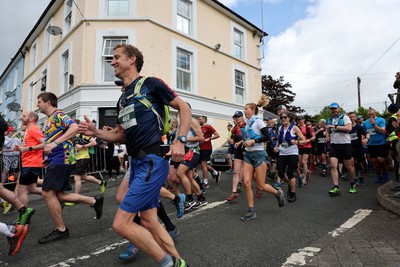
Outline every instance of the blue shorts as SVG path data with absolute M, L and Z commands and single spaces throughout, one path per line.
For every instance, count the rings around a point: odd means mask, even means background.
M 194 151 L 192 160 L 188 161 L 186 160 L 180 163 L 181 164 L 187 166 L 189 170 L 193 170 L 193 168 L 195 168 L 199 161 L 200 154 L 196 152 L 195 153 Z
M 267 154 L 265 150 L 260 150 L 262 151 L 246 151 L 244 154 L 244 162 L 245 162 L 254 166 L 255 168 L 259 166 L 264 162 L 267 164 L 269 163 Z
M 159 207 L 160 193 L 161 188 L 164 184 L 168 176 L 169 166 L 168 161 L 161 157 L 154 154 L 147 154 L 143 161 L 132 157 L 131 164 L 131 169 L 129 183 L 129 189 L 126 195 L 120 205 L 120 208 L 125 211 L 131 213 L 135 213 L 148 210 Z

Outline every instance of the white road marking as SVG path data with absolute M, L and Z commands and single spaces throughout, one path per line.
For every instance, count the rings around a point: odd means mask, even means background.
M 51 267 L 68 267 L 72 265 L 73 264 L 78 264 L 78 261 L 88 260 L 89 258 L 93 256 L 97 256 L 103 253 L 120 247 L 123 245 L 128 243 L 129 241 L 125 239 L 123 239 L 119 241 L 106 246 L 101 247 L 96 249 L 89 254 L 90 255 L 85 255 L 79 256 L 75 258 L 71 258 L 66 260 L 50 266 Z M 181 221 L 187 220 L 197 215 L 202 213 L 207 210 L 210 209 L 217 207 L 227 202 L 225 201 L 218 201 L 220 202 L 215 202 L 207 204 L 207 205 L 200 208 L 189 213 L 184 215 L 181 219 L 177 219 Z M 169 214 L 169 216 L 175 216 L 175 214 Z
M 340 235 L 353 227 L 367 217 L 372 211 L 373 210 L 364 209 L 360 209 L 356 211 L 354 216 L 348 220 L 338 228 L 337 228 L 331 232 L 328 233 L 334 237 L 336 237 Z
M 297 251 L 299 252 L 294 253 L 289 257 L 287 259 L 285 263 L 283 263 L 282 267 L 297 266 L 302 266 L 306 265 L 306 256 L 309 259 L 313 258 L 317 254 L 321 251 L 321 248 L 311 247 L 306 247 Z M 355 215 L 339 227 L 332 231 L 327 234 L 329 234 L 336 238 L 356 225 L 368 216 L 372 211 L 368 209 L 360 209 L 355 211 Z

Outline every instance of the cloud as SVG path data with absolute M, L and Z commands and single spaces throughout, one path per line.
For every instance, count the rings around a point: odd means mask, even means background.
M 286 81 L 292 84 L 292 89 L 297 95 L 294 104 L 303 107 L 310 114 L 318 113 L 325 106 L 332 102 L 342 103 L 347 111 L 357 109 L 357 76 L 361 76 L 361 104 L 365 107 L 374 106 L 378 111 L 382 111 L 385 107 L 384 101 L 390 101 L 386 94 L 395 92 L 392 86 L 394 81 L 394 73 L 399 70 L 400 46 L 400 40 L 383 56 L 385 52 L 400 36 L 400 31 L 398 25 L 398 10 L 400 10 L 400 2 L 396 0 L 355 0 L 351 1 L 341 0 L 316 0 L 309 3 L 306 17 L 294 23 L 278 36 L 267 38 L 266 56 L 262 63 L 263 67 L 263 73 L 275 77 L 284 76 Z M 377 63 L 373 65 L 382 55 L 383 57 Z

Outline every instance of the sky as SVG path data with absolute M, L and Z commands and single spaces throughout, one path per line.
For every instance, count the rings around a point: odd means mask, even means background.
M 275 80 L 281 76 L 292 85 L 292 91 L 296 93 L 294 105 L 302 107 L 310 115 L 318 114 L 322 108 L 336 101 L 347 111 L 356 110 L 358 106 L 357 93 L 357 77 L 361 77 L 361 105 L 365 108 L 372 107 L 381 112 L 385 109 L 385 103 L 390 104 L 387 94 L 397 92 L 393 89 L 394 75 L 400 68 L 400 63 L 396 59 L 400 59 L 400 28 L 398 22 L 398 12 L 400 8 L 400 1 L 395 0 L 236 0 L 219 0 L 224 4 L 269 34 L 264 41 L 261 64 L 263 75 L 271 75 Z M 3 2 L 0 11 L 0 26 L 2 37 L 0 44 L 0 74 L 4 70 L 50 1 L 46 0 L 16 0 Z

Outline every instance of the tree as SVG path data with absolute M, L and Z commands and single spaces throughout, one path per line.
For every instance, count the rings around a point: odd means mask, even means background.
M 284 81 L 284 77 L 280 75 L 279 79 L 275 80 L 269 75 L 262 75 L 262 92 L 267 95 L 270 99 L 269 103 L 264 109 L 276 114 L 277 112 L 277 108 L 281 105 L 285 105 L 288 111 L 295 113 L 303 113 L 305 110 L 300 107 L 295 106 L 290 104 L 294 101 L 296 94 L 289 89 L 293 86 L 289 83 Z

